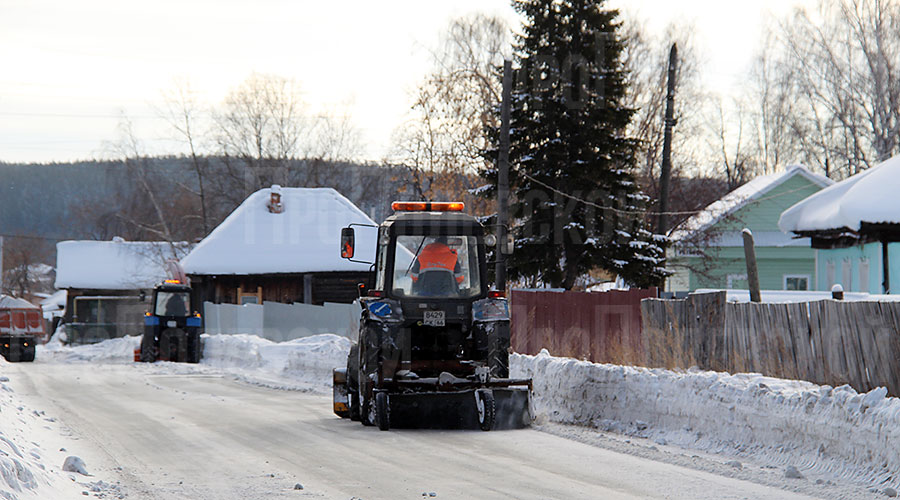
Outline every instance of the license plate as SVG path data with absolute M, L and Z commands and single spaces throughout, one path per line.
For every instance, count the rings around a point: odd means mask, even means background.
M 445 326 L 445 311 L 424 311 L 424 319 L 423 323 L 427 326 L 437 326 L 441 327 Z
M 167 327 L 169 327 L 173 328 L 177 326 L 177 322 L 173 320 L 169 320 L 168 322 L 167 320 Z

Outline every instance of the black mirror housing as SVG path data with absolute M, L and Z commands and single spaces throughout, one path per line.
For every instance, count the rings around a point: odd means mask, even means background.
M 355 233 L 353 227 L 346 227 L 341 229 L 341 257 L 345 259 L 351 259 L 354 257 L 355 249 Z

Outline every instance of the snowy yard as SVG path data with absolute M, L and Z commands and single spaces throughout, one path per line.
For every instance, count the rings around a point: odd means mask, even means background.
M 679 372 L 590 363 L 551 356 L 545 352 L 537 356 L 514 355 L 511 359 L 512 375 L 534 377 L 536 429 L 626 453 L 777 487 L 817 497 L 864 498 L 892 496 L 900 482 L 893 474 L 900 469 L 900 400 L 886 397 L 883 389 L 860 395 L 848 387 L 834 388 L 749 374 L 734 375 L 696 371 Z M 320 335 L 278 344 L 249 335 L 205 335 L 204 360 L 198 365 L 170 363 L 134 364 L 131 356 L 140 339 L 136 337 L 112 340 L 89 346 L 67 347 L 52 343 L 40 348 L 34 365 L 17 365 L 22 370 L 41 370 L 42 365 L 77 364 L 117 365 L 157 375 L 207 374 L 222 375 L 262 387 L 329 395 L 331 368 L 344 364 L 350 341 L 337 335 Z M 0 498 L 72 498 L 83 493 L 105 498 L 125 497 L 113 477 L 89 476 L 61 470 L 65 458 L 78 455 L 79 441 L 40 408 L 28 407 L 17 394 L 16 380 L 3 377 L 0 386 Z M 4 374 L 11 365 L 0 360 Z

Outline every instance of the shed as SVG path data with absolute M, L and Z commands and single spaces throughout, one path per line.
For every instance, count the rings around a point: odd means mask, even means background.
M 147 307 L 147 298 L 154 287 L 167 277 L 167 261 L 177 259 L 186 254 L 190 247 L 188 243 L 152 242 L 129 242 L 116 237 L 113 241 L 64 241 L 57 244 L 57 267 L 56 288 L 66 290 L 66 305 L 63 320 L 66 325 L 67 342 L 89 343 L 127 335 L 141 335 L 143 326 L 142 317 Z
M 667 291 L 693 291 L 699 288 L 748 289 L 741 229 L 750 228 L 754 235 L 761 287 L 768 290 L 811 290 L 815 288 L 815 252 L 809 248 L 809 239 L 797 239 L 780 229 L 777 224 L 782 211 L 799 201 L 833 184 L 830 179 L 811 172 L 803 165 L 792 165 L 781 171 L 755 178 L 713 203 L 678 226 L 669 234 L 672 244 L 668 250 L 666 267 L 673 270 L 675 274 L 667 280 Z
M 358 259 L 374 261 L 376 232 L 375 223 L 349 200 L 332 188 L 285 188 L 275 185 L 253 193 L 183 259 L 181 264 L 199 301 L 238 304 L 261 304 L 265 302 L 322 304 L 326 302 L 350 303 L 358 296 L 357 283 L 366 282 L 370 274 L 370 264 L 348 261 L 340 257 L 340 228 L 353 224 L 372 227 L 358 229 L 356 246 Z

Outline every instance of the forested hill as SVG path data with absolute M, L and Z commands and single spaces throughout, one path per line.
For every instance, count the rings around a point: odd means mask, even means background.
M 22 164 L 0 163 L 0 235 L 37 237 L 55 240 L 78 238 L 107 239 L 117 235 L 130 239 L 160 239 L 133 222 L 156 223 L 146 202 L 150 189 L 159 198 L 174 226 L 185 229 L 175 236 L 194 240 L 205 235 L 199 223 L 181 224 L 182 220 L 199 220 L 198 174 L 188 158 L 166 157 L 124 161 L 93 161 L 47 164 Z M 293 160 L 285 168 L 286 174 L 272 180 L 287 186 L 318 187 L 334 187 L 376 220 L 384 219 L 389 208 L 381 201 L 392 199 L 403 184 L 404 172 L 395 168 L 347 163 L 336 163 L 313 160 Z M 248 194 L 259 187 L 266 177 L 252 179 L 239 173 L 241 165 L 229 165 L 227 159 L 203 158 L 202 174 L 204 179 L 209 229 L 213 228 Z

